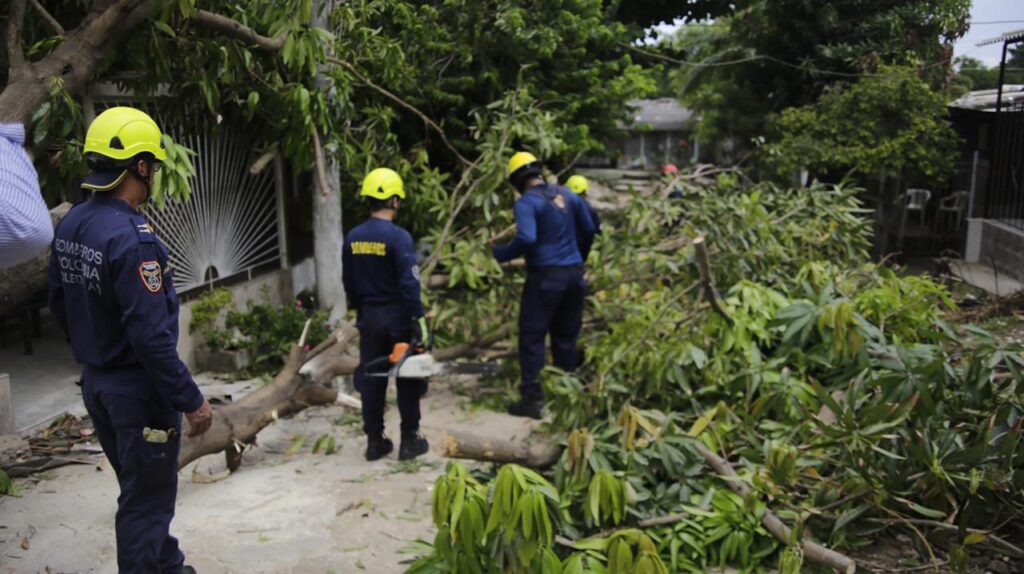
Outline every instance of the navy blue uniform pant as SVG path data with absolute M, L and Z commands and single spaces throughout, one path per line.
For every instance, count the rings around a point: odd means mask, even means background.
M 390 366 L 386 361 L 373 369 L 373 373 L 385 376 L 371 376 L 363 366 L 376 359 L 390 355 L 395 344 L 401 342 L 410 342 L 413 334 L 413 322 L 403 304 L 386 304 L 381 305 L 362 305 L 359 309 L 357 325 L 360 336 L 360 365 L 354 376 L 354 383 L 362 398 L 363 431 L 369 436 L 378 436 L 383 433 L 385 402 L 388 383 L 386 373 Z M 401 419 L 401 437 L 413 438 L 419 430 L 420 412 L 420 399 L 426 388 L 426 379 L 398 378 L 397 383 L 398 406 Z
M 542 397 L 539 375 L 545 363 L 545 339 L 550 334 L 552 359 L 554 365 L 566 371 L 574 371 L 577 365 L 576 345 L 581 326 L 586 290 L 582 266 L 563 267 L 531 268 L 528 272 L 522 295 L 519 319 L 519 358 L 521 374 L 521 393 L 524 398 L 537 399 Z
M 108 378 L 100 374 L 84 373 L 82 380 L 83 399 L 101 446 L 116 474 L 120 487 L 115 523 L 119 574 L 177 574 L 182 571 L 184 557 L 175 538 L 168 533 L 174 515 L 177 490 L 177 461 L 180 448 L 181 415 L 158 399 L 149 397 L 149 384 L 141 370 L 133 376 L 140 378 L 132 384 L 131 377 L 122 372 Z M 143 437 L 143 427 L 164 430 L 174 429 L 175 436 L 164 443 L 146 442 Z

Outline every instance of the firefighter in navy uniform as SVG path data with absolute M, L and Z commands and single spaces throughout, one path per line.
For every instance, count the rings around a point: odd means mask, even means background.
M 582 229 L 577 229 L 576 234 L 578 246 L 584 263 L 586 263 L 593 244 L 594 236 L 601 234 L 601 221 L 598 213 L 594 207 L 585 199 L 584 194 L 589 190 L 589 182 L 584 176 L 576 174 L 570 177 L 565 184 L 568 188 L 579 196 L 592 221 L 594 229 L 593 233 L 584 233 Z
M 566 371 L 574 371 L 577 365 L 576 343 L 581 327 L 586 288 L 581 252 L 577 242 L 577 232 L 586 243 L 592 243 L 595 228 L 590 216 L 580 197 L 564 187 L 545 183 L 541 163 L 529 152 L 517 152 L 508 163 L 509 181 L 521 195 L 514 206 L 517 234 L 511 244 L 494 246 L 494 256 L 501 264 L 524 255 L 527 266 L 527 278 L 522 293 L 519 320 L 519 358 L 521 374 L 521 398 L 507 408 L 510 414 L 540 419 L 544 400 L 538 376 L 545 363 L 545 339 L 550 333 L 553 364 Z
M 379 168 L 372 171 L 364 178 L 360 195 L 369 201 L 371 216 L 348 233 L 343 248 L 343 282 L 350 308 L 358 309 L 357 325 L 360 335 L 360 365 L 354 376 L 354 383 L 362 398 L 363 429 L 367 436 L 366 460 L 370 461 L 382 458 L 393 450 L 393 443 L 384 433 L 384 412 L 388 378 L 368 375 L 364 366 L 375 359 L 390 355 L 395 343 L 429 344 L 429 335 L 421 299 L 419 269 L 412 236 L 393 222 L 406 195 L 401 177 L 391 169 Z M 428 441 L 419 432 L 420 400 L 426 389 L 427 380 L 422 379 L 398 378 L 397 394 L 401 425 L 400 460 L 409 460 L 429 451 Z
M 175 509 L 182 412 L 187 414 L 190 437 L 204 433 L 212 422 L 212 411 L 176 352 L 178 333 L 178 300 L 172 284 L 167 251 L 138 209 L 148 198 L 155 173 L 165 156 L 158 126 L 147 114 L 131 108 L 115 107 L 101 113 L 88 128 L 84 150 L 90 172 L 81 186 L 93 196 L 72 208 L 56 229 L 49 265 L 49 307 L 68 335 L 76 361 L 82 364 L 82 395 L 99 441 L 121 485 L 115 522 L 119 573 L 192 573 L 169 528 Z

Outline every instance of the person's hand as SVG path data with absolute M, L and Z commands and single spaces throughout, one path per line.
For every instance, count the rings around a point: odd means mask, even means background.
M 414 320 L 413 340 L 415 344 L 414 346 L 421 346 L 429 349 L 431 346 L 430 334 L 425 317 L 422 316 Z
M 213 412 L 208 400 L 204 399 L 202 405 L 195 411 L 185 414 L 189 425 L 188 437 L 195 437 L 204 434 L 210 427 L 212 423 Z

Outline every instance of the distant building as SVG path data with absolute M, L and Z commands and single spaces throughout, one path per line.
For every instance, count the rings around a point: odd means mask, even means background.
M 632 121 L 623 127 L 628 131 L 626 137 L 609 143 L 605 155 L 585 158 L 583 165 L 614 167 L 622 169 L 657 169 L 668 162 L 682 165 L 696 161 L 700 154 L 700 147 L 694 135 L 696 115 L 673 98 L 659 98 L 650 100 L 633 100 L 627 103 L 635 110 Z

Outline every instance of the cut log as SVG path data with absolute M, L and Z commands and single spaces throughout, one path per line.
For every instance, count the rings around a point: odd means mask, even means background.
M 482 437 L 472 434 L 448 431 L 444 439 L 444 457 L 466 459 L 503 463 L 513 463 L 540 469 L 547 468 L 555 464 L 560 456 L 562 448 L 555 443 L 544 441 L 531 445 L 518 441 Z
M 339 390 L 319 381 L 331 381 L 334 377 L 353 373 L 358 365 L 358 359 L 341 354 L 355 341 L 357 334 L 350 322 L 337 330 L 322 344 L 313 349 L 321 362 L 315 370 L 307 368 L 314 362 L 306 360 L 309 355 L 299 346 L 293 346 L 284 366 L 272 382 L 235 402 L 215 409 L 211 428 L 198 438 L 183 438 L 178 462 L 180 468 L 203 456 L 224 452 L 230 467 L 241 463 L 228 450 L 236 452 L 235 444 L 252 444 L 259 432 L 278 418 L 294 414 L 312 406 L 335 404 L 339 399 Z M 433 351 L 434 356 L 443 361 L 474 356 L 507 336 L 511 328 L 505 325 L 494 333 L 469 344 Z M 353 401 L 349 400 L 342 403 L 353 407 Z
M 0 270 L 0 317 L 8 316 L 15 312 L 19 306 L 28 301 L 36 292 L 46 289 L 48 285 L 48 269 L 50 249 L 48 248 L 34 258 L 19 265 L 6 269 Z M 51 219 L 55 227 L 72 207 L 70 203 L 63 203 L 50 210 Z

